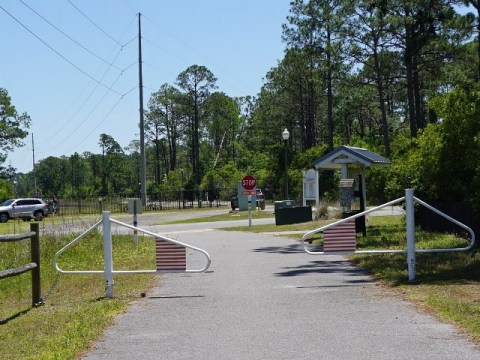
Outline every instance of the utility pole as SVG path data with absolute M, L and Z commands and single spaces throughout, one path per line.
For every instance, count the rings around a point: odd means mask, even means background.
M 32 153 L 33 161 L 32 159 L 33 165 L 33 171 L 34 189 L 34 197 L 37 197 L 37 185 L 36 181 L 35 160 L 35 151 L 34 140 L 34 136 L 32 132 Z
M 147 202 L 146 175 L 146 162 L 145 145 L 144 122 L 143 92 L 143 81 L 142 68 L 141 27 L 141 12 L 138 15 L 138 47 L 139 53 L 138 57 L 139 69 L 139 95 L 140 129 L 140 175 L 141 193 L 141 197 L 142 205 L 145 206 Z

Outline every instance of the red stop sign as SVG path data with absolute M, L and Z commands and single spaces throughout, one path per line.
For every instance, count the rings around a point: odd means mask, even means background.
M 242 187 L 246 190 L 252 190 L 256 188 L 256 180 L 253 176 L 249 175 L 246 175 L 242 180 Z

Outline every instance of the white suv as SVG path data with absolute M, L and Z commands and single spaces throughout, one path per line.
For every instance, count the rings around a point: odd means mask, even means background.
M 7 200 L 0 205 L 0 223 L 4 223 L 11 219 L 22 219 L 25 221 L 32 219 L 32 218 L 40 222 L 48 212 L 48 206 L 42 199 L 34 198 L 22 198 L 20 199 L 11 199 Z

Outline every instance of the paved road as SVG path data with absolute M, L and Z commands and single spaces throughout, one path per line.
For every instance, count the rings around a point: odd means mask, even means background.
M 178 240 L 203 248 L 211 254 L 212 262 L 209 272 L 201 274 L 168 274 L 159 276 L 156 286 L 146 297 L 134 302 L 126 313 L 119 316 L 103 337 L 83 359 L 89 360 L 108 359 L 250 359 L 474 359 L 480 359 L 480 351 L 467 341 L 452 327 L 418 312 L 409 304 L 388 295 L 364 273 L 340 256 L 310 256 L 298 251 L 298 243 L 286 238 L 262 234 L 202 230 L 198 232 L 179 232 Z M 201 267 L 199 258 L 189 252 L 189 268 Z M 127 276 L 116 280 L 125 282 Z
M 196 231 L 200 229 L 204 230 L 238 226 L 248 226 L 248 220 L 233 220 L 213 222 L 197 223 L 189 223 L 169 225 L 157 225 L 162 223 L 193 218 L 210 217 L 208 216 L 222 215 L 229 212 L 229 208 L 212 208 L 194 212 L 190 211 L 174 211 L 154 213 L 145 213 L 138 216 L 138 226 L 148 231 L 162 233 L 168 236 L 175 236 L 180 233 L 187 232 Z M 78 220 L 66 221 L 61 218 L 51 224 L 44 224 L 41 231 L 57 234 L 85 231 L 97 221 L 101 220 L 101 214 L 96 217 L 88 220 Z M 404 212 L 402 208 L 397 206 L 391 206 L 369 214 L 368 216 L 402 215 Z M 126 214 L 111 214 L 111 217 L 117 220 L 128 224 L 133 225 L 133 216 Z M 252 225 L 269 224 L 275 224 L 275 218 L 269 218 L 253 219 Z M 113 225 L 113 231 L 120 233 L 130 232 L 130 230 Z M 273 211 L 273 205 L 267 205 L 266 210 Z
M 163 223 L 194 218 L 198 218 L 228 214 L 229 208 L 217 208 L 205 209 L 201 211 L 175 211 L 152 213 L 145 213 L 138 216 L 138 226 L 148 231 L 172 234 L 201 229 L 207 229 L 238 226 L 248 226 L 248 220 L 234 220 L 215 222 L 174 224 L 166 225 L 158 225 Z M 56 234 L 60 234 L 85 231 L 102 218 L 100 214 L 97 216 L 81 220 L 66 220 L 62 218 L 54 219 L 52 223 L 42 223 L 41 231 Z M 133 226 L 133 215 L 115 213 L 111 214 L 111 218 Z M 263 224 L 274 224 L 276 219 L 272 218 L 253 219 L 252 225 Z M 118 233 L 132 231 L 128 229 L 123 229 L 114 224 L 111 228 Z M 270 211 L 273 211 L 273 207 L 271 207 Z

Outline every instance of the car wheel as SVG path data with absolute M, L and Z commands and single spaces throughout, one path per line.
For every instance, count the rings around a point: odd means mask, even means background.
M 7 213 L 1 213 L 0 216 L 0 223 L 4 223 L 8 222 L 9 217 Z
M 261 210 L 265 210 L 265 202 L 261 202 L 260 204 L 260 208 Z
M 41 211 L 37 211 L 39 212 L 34 213 L 35 220 L 38 221 L 42 221 L 43 219 L 44 215 Z

